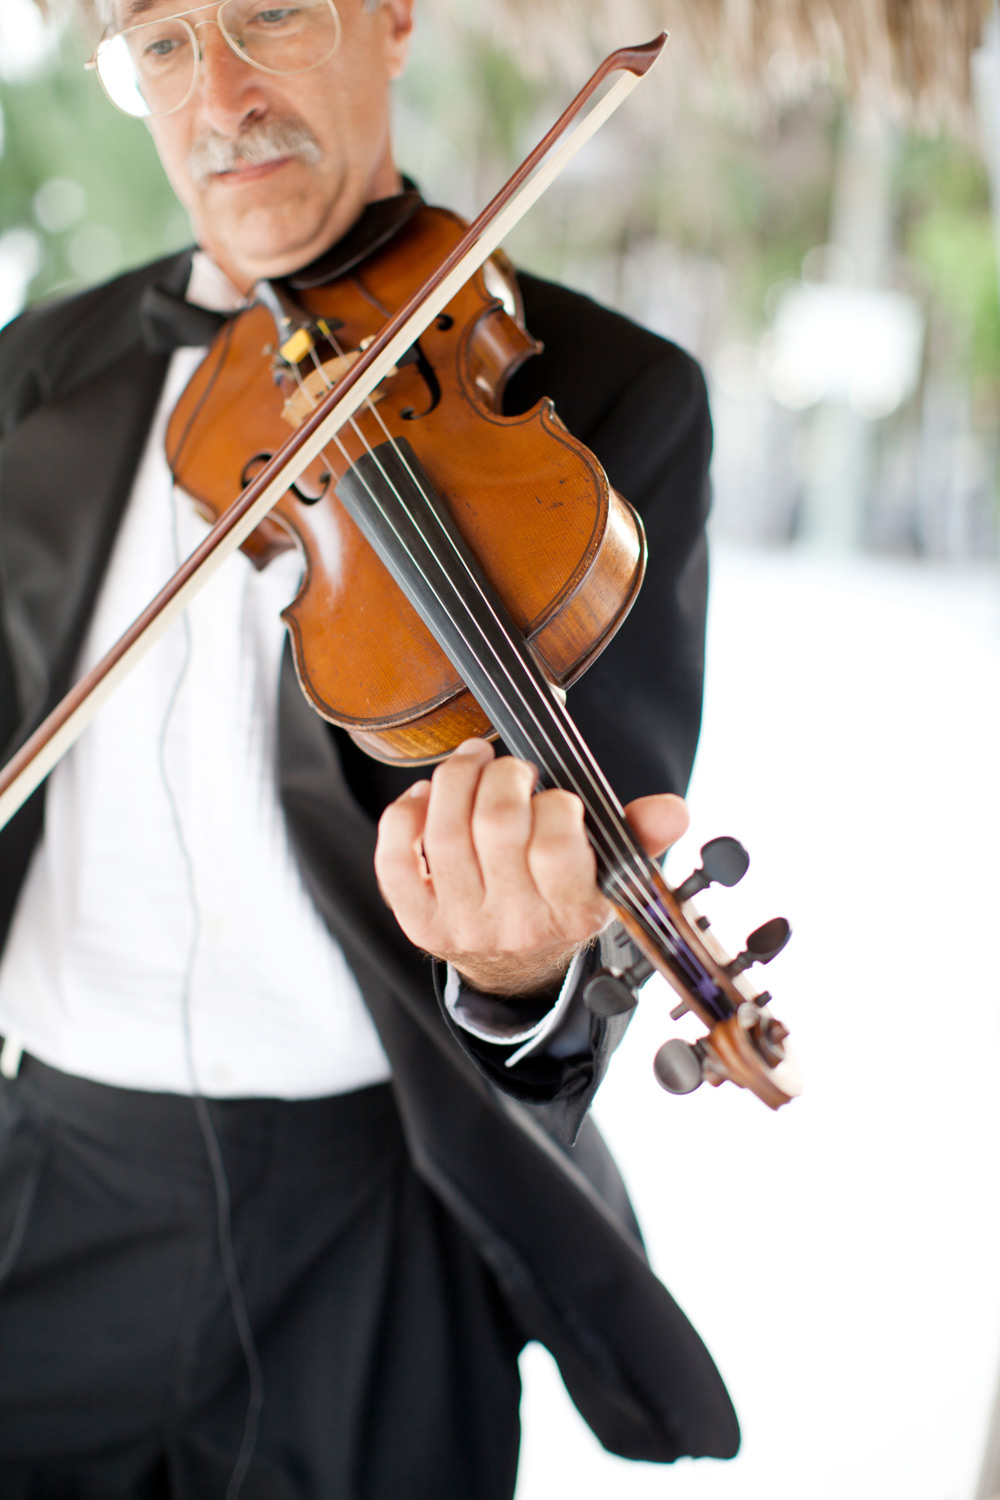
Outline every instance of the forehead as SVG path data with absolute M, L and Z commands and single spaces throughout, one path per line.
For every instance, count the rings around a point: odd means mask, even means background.
M 191 5 L 191 0 L 110 0 L 109 8 L 116 29 L 123 29 L 147 20 L 177 15 L 186 16 L 215 10 L 221 0 L 201 0 L 200 4 Z
M 123 28 L 153 16 L 185 13 L 190 7 L 181 0 L 113 0 L 113 8 L 117 25 Z

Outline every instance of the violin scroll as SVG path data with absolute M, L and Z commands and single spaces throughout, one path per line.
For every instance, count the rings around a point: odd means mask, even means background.
M 794 1056 L 786 1044 L 789 1029 L 769 1011 L 770 993 L 753 991 L 744 975 L 753 964 L 767 964 L 783 950 L 791 936 L 790 924 L 782 917 L 772 919 L 751 933 L 742 952 L 731 958 L 711 934 L 709 920 L 694 909 L 690 898 L 712 884 L 734 886 L 747 870 L 750 858 L 735 838 L 717 838 L 702 847 L 702 866 L 673 890 L 659 877 L 653 879 L 661 913 L 673 934 L 673 943 L 651 945 L 648 931 L 621 914 L 623 963 L 600 970 L 589 982 L 583 996 L 591 1012 L 602 1017 L 629 1012 L 637 1004 L 639 987 L 655 969 L 666 977 L 681 998 L 670 1014 L 675 1020 L 692 1011 L 707 1028 L 707 1034 L 693 1043 L 675 1037 L 662 1044 L 654 1061 L 654 1076 L 667 1093 L 688 1094 L 707 1081 L 715 1087 L 727 1080 L 749 1090 L 775 1110 L 802 1091 Z M 633 955 L 632 962 L 624 962 L 624 949 Z

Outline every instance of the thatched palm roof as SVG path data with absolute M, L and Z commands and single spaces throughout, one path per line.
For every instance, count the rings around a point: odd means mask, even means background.
M 807 87 L 820 76 L 856 95 L 872 95 L 929 121 L 959 117 L 969 109 L 971 55 L 981 38 L 987 0 L 489 0 L 496 32 L 516 37 L 527 58 L 543 53 L 548 61 L 568 60 L 582 46 L 605 48 L 668 30 L 671 34 L 672 70 L 697 88 L 733 85 L 750 100 L 772 99 Z M 439 9 L 451 10 L 456 0 L 428 0 Z

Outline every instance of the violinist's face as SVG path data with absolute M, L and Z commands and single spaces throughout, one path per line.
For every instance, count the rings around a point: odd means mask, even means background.
M 260 277 L 284 274 L 309 262 L 347 231 L 367 202 L 397 192 L 400 182 L 392 160 L 389 132 L 389 85 L 406 63 L 414 0 L 381 0 L 374 9 L 365 9 L 364 0 L 338 0 L 343 37 L 337 54 L 313 71 L 288 77 L 265 73 L 238 59 L 214 24 L 199 25 L 202 56 L 199 86 L 181 110 L 149 121 L 156 147 L 173 188 L 190 214 L 198 243 L 209 251 L 240 289 L 246 292 Z M 123 27 L 185 8 L 171 0 L 120 0 L 119 13 Z M 230 148 L 254 133 L 264 143 L 256 165 L 246 165 Z M 208 6 L 194 20 L 209 21 L 215 12 Z

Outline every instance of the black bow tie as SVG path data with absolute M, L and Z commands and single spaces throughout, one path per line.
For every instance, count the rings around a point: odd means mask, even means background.
M 335 245 L 307 267 L 287 278 L 287 285 L 294 290 L 302 290 L 317 286 L 347 272 L 396 235 L 423 204 L 422 196 L 408 182 L 404 192 L 368 205 L 353 228 Z M 139 308 L 140 325 L 144 344 L 151 352 L 166 353 L 180 347 L 198 347 L 210 344 L 222 326 L 239 311 L 218 312 L 187 302 L 184 297 L 160 286 L 148 285 L 142 293 Z
M 143 344 L 154 353 L 170 352 L 179 347 L 198 347 L 210 344 L 222 326 L 234 316 L 236 312 L 219 312 L 196 305 L 156 285 L 149 285 L 143 291 L 139 306 L 139 318 Z

